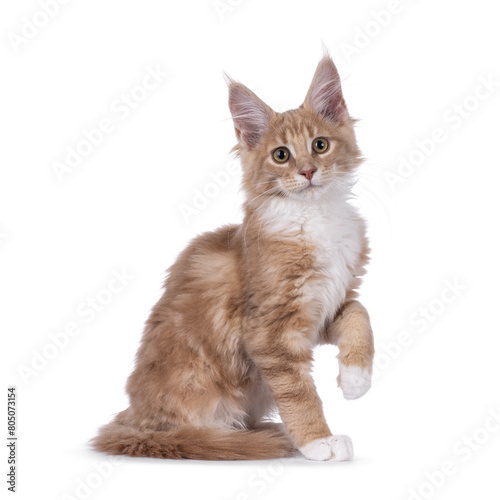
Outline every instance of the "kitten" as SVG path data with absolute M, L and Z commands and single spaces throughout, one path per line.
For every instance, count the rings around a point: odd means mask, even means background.
M 322 406 L 310 373 L 314 346 L 325 342 L 338 345 L 340 365 L 338 383 L 346 399 L 357 399 L 369 389 L 374 351 L 368 311 L 355 299 L 368 252 L 364 222 L 347 200 L 351 196 L 352 174 L 362 159 L 342 94 L 338 72 L 328 54 L 319 63 L 303 105 L 281 114 L 274 111 L 245 86 L 228 78 L 230 108 L 238 141 L 235 150 L 241 159 L 245 195 L 243 224 L 230 225 L 195 238 L 168 271 L 164 295 L 155 306 L 146 325 L 134 368 L 127 385 L 131 405 L 103 428 L 92 442 L 94 449 L 112 454 L 178 459 L 183 458 L 211 460 L 256 459 L 291 456 L 299 451 L 310 460 L 350 461 L 354 453 L 348 436 L 333 435 L 323 415 Z M 278 408 L 283 424 L 266 421 Z

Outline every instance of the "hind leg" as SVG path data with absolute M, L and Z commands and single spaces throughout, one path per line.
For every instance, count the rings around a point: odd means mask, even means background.
M 273 423 L 270 419 L 278 413 L 276 402 L 269 389 L 256 367 L 253 365 L 250 376 L 245 382 L 243 390 L 243 407 L 246 415 L 245 422 L 247 428 L 256 428 Z

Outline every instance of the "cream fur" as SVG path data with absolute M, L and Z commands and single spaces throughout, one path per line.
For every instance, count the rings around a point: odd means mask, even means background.
M 355 208 L 347 200 L 348 195 L 343 189 L 332 188 L 316 200 L 303 200 L 284 198 L 273 198 L 262 210 L 263 230 L 271 234 L 278 233 L 285 238 L 294 238 L 300 237 L 317 248 L 316 259 L 323 278 L 304 286 L 304 302 L 314 304 L 318 324 L 323 324 L 327 319 L 331 320 L 345 300 L 347 291 L 352 287 L 353 271 L 362 248 L 363 226 Z
M 367 311 L 355 298 L 369 253 L 364 224 L 348 201 L 352 176 L 362 159 L 340 87 L 340 78 L 333 62 L 327 55 L 321 60 L 302 106 L 278 114 L 242 84 L 229 80 L 229 104 L 239 144 L 233 150 L 240 156 L 243 170 L 244 214 L 243 224 L 226 226 L 196 237 L 168 270 L 164 292 L 147 321 L 133 371 L 126 386 L 131 405 L 101 430 L 92 443 L 95 449 L 109 453 L 175 459 L 234 460 L 292 456 L 300 449 L 307 459 L 340 461 L 352 459 L 352 445 L 349 437 L 331 435 L 311 373 L 315 343 L 332 343 L 338 345 L 341 369 L 338 381 L 347 397 L 357 397 L 365 391 L 370 381 L 363 370 L 371 368 L 373 357 L 373 337 Z M 285 162 L 277 162 L 271 152 L 286 145 L 291 153 Z M 327 141 L 329 148 L 322 152 L 312 146 L 318 137 Z M 277 407 L 283 424 L 268 422 Z

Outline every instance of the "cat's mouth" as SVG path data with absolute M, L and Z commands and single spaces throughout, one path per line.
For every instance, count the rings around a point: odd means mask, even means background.
M 313 183 L 309 182 L 309 183 L 301 188 L 300 188 L 298 192 L 303 192 L 312 190 L 316 190 L 324 186 L 323 185 L 322 183 Z
M 304 198 L 306 199 L 315 198 L 320 195 L 324 186 L 322 183 L 309 183 L 305 185 L 297 188 L 296 190 L 292 191 L 291 195 L 300 198 Z
M 313 179 L 311 183 L 310 181 L 299 185 L 288 186 L 284 185 L 282 191 L 283 194 L 287 195 L 292 198 L 299 199 L 304 199 L 309 200 L 319 198 L 323 195 L 328 184 L 329 183 L 322 180 Z

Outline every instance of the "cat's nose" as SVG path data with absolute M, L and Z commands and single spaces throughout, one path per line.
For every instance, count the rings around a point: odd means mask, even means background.
M 301 175 L 305 176 L 308 181 L 311 181 L 314 173 L 317 171 L 317 168 L 313 167 L 312 168 L 308 168 L 310 169 L 300 171 L 300 175 Z

